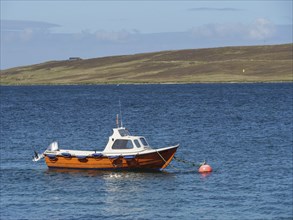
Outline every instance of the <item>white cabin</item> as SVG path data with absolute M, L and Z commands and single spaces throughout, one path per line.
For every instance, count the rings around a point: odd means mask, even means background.
M 129 132 L 126 128 L 122 127 L 118 127 L 120 128 L 115 128 L 113 129 L 113 133 L 109 138 L 109 140 L 103 152 L 103 154 L 135 154 L 137 153 L 151 148 L 148 144 L 146 140 L 143 136 L 131 136 Z

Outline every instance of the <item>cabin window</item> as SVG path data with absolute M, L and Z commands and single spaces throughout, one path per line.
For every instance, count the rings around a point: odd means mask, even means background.
M 116 140 L 113 145 L 112 148 L 113 149 L 132 149 L 133 147 L 133 145 L 131 141 L 129 140 Z
M 141 143 L 145 146 L 148 146 L 148 144 L 144 138 L 140 138 Z
M 134 142 L 137 148 L 140 148 L 141 146 L 138 140 L 134 140 Z
M 119 132 L 119 133 L 122 137 L 126 136 L 129 136 L 130 135 L 128 131 L 129 130 L 122 129 L 117 131 Z

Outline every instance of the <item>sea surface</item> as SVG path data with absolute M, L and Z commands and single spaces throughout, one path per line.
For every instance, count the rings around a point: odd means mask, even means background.
M 293 83 L 273 83 L 271 84 L 198 84 L 176 85 L 108 85 L 84 86 L 1 86 L 1 182 L 0 219 L 52 219 L 56 220 L 91 219 L 272 219 L 292 220 L 293 216 L 293 174 L 292 155 Z M 42 153 L 52 141 L 58 141 L 60 148 L 68 149 L 103 150 L 115 124 L 116 114 L 120 113 L 119 101 L 120 99 L 123 124 L 132 134 L 143 135 L 154 149 L 180 143 L 176 156 L 191 163 L 172 161 L 171 166 L 161 172 L 130 172 L 59 170 L 49 170 L 43 160 L 36 163 L 32 162 L 33 148 Z M 198 174 L 196 165 L 205 160 L 214 169 L 209 175 Z

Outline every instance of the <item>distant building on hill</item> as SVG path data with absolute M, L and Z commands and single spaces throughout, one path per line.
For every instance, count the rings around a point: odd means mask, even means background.
M 69 57 L 69 61 L 71 61 L 82 60 L 82 58 L 78 57 Z

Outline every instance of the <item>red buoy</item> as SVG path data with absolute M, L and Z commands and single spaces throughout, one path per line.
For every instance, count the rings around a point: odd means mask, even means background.
M 200 167 L 198 171 L 200 173 L 212 172 L 212 167 L 210 165 L 206 164 L 205 164 L 201 166 Z

